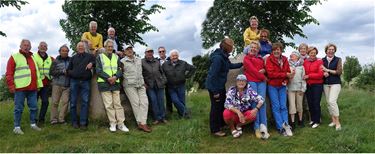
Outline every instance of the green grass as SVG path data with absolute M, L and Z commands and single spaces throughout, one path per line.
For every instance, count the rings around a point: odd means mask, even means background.
M 209 107 L 209 99 L 206 91 L 202 91 L 193 95 L 188 98 L 188 106 L 192 111 L 192 119 L 187 120 L 177 118 L 176 112 L 173 114 L 168 124 L 164 125 L 153 126 L 153 132 L 149 134 L 138 131 L 132 121 L 127 123 L 131 133 L 110 133 L 105 122 L 91 122 L 87 131 L 83 131 L 74 129 L 69 125 L 60 125 L 52 126 L 46 123 L 41 132 L 32 131 L 29 127 L 28 112 L 26 107 L 21 121 L 25 135 L 15 135 L 12 133 L 13 125 L 13 102 L 7 102 L 0 103 L 0 152 L 375 152 L 375 94 L 357 90 L 351 90 L 343 89 L 339 99 L 340 115 L 343 129 L 338 132 L 327 126 L 330 118 L 327 111 L 326 102 L 322 98 L 322 115 L 323 123 L 319 128 L 313 129 L 306 127 L 295 131 L 293 137 L 283 137 L 277 133 L 274 126 L 270 126 L 270 131 L 271 135 L 270 139 L 264 141 L 256 138 L 250 127 L 246 127 L 242 136 L 238 139 L 234 139 L 230 136 L 220 138 L 212 136 L 209 132 L 209 123 L 208 119 Z

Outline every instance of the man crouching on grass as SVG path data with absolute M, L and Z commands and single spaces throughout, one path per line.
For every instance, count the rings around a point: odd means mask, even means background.
M 42 131 L 36 124 L 37 109 L 37 94 L 38 88 L 44 87 L 43 86 L 42 82 L 38 68 L 30 50 L 31 48 L 31 44 L 29 40 L 23 39 L 21 43 L 19 52 L 12 55 L 9 59 L 7 64 L 6 75 L 7 84 L 10 92 L 14 94 L 14 100 L 15 104 L 14 111 L 14 126 L 13 133 L 21 135 L 25 133 L 21 130 L 21 119 L 24 107 L 24 101 L 27 97 L 27 104 L 29 108 L 31 128 L 37 131 Z

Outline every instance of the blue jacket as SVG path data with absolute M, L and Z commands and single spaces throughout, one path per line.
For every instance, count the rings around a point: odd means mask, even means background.
M 263 57 L 268 54 L 271 54 L 272 50 L 272 45 L 271 45 L 266 41 L 259 41 L 260 43 L 260 49 L 259 54 Z
M 227 80 L 227 75 L 229 71 L 229 69 L 234 69 L 242 67 L 242 63 L 240 63 L 232 64 L 229 59 L 229 54 L 225 53 L 223 49 L 217 48 L 210 56 L 210 66 L 206 80 L 206 88 L 210 91 L 214 93 L 219 93 L 217 92 L 225 91 L 225 84 Z

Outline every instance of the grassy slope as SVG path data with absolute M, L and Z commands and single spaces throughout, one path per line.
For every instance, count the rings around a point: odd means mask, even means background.
M 177 118 L 176 112 L 173 114 L 169 124 L 157 126 L 154 125 L 152 134 L 146 134 L 135 129 L 135 124 L 129 122 L 130 133 L 126 134 L 122 133 L 110 133 L 107 128 L 105 122 L 92 122 L 89 127 L 88 131 L 75 130 L 69 125 L 61 125 L 53 126 L 46 124 L 41 132 L 32 131 L 28 126 L 28 110 L 24 111 L 22 124 L 25 135 L 17 136 L 12 133 L 13 121 L 13 103 L 0 103 L 0 152 L 375 152 L 375 120 L 375 95 L 367 92 L 343 90 L 339 102 L 343 130 L 338 132 L 327 126 L 329 122 L 329 118 L 324 99 L 322 102 L 322 107 L 323 121 L 322 126 L 317 129 L 305 128 L 295 130 L 295 136 L 289 138 L 281 136 L 275 131 L 274 126 L 270 126 L 271 136 L 269 140 L 263 141 L 255 138 L 253 131 L 249 128 L 245 128 L 245 134 L 238 139 L 234 139 L 230 136 L 219 138 L 210 135 L 208 123 L 209 103 L 208 94 L 204 91 L 195 94 L 188 99 L 188 107 L 192 108 L 193 118 L 189 120 L 181 119 Z

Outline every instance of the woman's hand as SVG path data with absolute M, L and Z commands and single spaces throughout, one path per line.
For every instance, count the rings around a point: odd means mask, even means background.
M 251 110 L 251 115 L 252 117 L 256 117 L 258 110 L 256 107 L 255 109 Z
M 260 71 L 259 69 L 259 73 L 265 74 L 264 73 L 266 72 L 265 69 L 261 69 Z
M 237 113 L 237 114 L 239 118 L 239 120 L 241 123 L 245 123 L 246 122 L 245 119 L 244 115 L 240 112 Z

